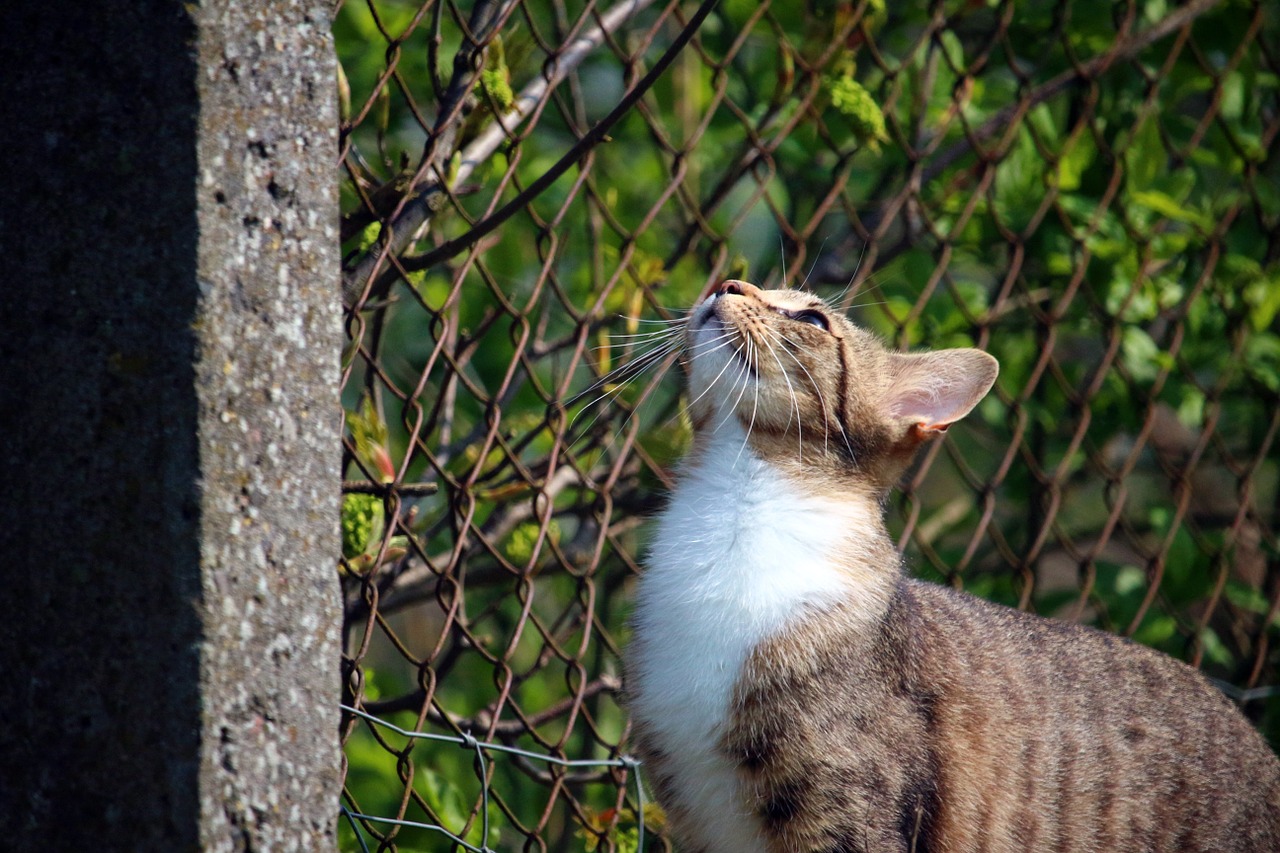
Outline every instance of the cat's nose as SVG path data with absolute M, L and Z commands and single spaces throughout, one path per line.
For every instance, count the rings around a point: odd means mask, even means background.
M 753 296 L 759 294 L 759 288 L 747 282 L 736 280 L 726 280 L 717 287 L 714 292 L 717 296 L 736 295 L 749 295 Z

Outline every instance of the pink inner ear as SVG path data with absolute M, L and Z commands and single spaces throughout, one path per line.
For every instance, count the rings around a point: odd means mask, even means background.
M 890 407 L 893 416 L 899 418 L 905 417 L 919 422 L 927 428 L 944 428 L 964 416 L 976 402 L 972 397 L 972 387 L 958 387 L 946 383 L 941 376 L 928 386 L 903 388 L 895 394 Z
M 899 356 L 897 375 L 889 391 L 888 408 L 892 417 L 920 424 L 922 429 L 941 431 L 967 414 L 986 394 L 994 382 L 998 368 L 994 358 L 975 350 L 944 350 L 927 354 Z
M 928 398 L 920 389 L 909 387 L 894 387 L 889 403 L 889 412 L 893 418 L 918 417 L 921 422 L 928 421 L 924 414 L 930 408 Z

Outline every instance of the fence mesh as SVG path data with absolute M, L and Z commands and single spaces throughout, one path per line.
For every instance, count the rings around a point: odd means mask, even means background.
M 904 347 L 982 346 L 1003 364 L 994 394 L 913 468 L 889 512 L 914 572 L 1011 605 L 1129 635 L 1207 670 L 1275 740 L 1280 565 L 1275 530 L 1280 478 L 1280 227 L 1280 7 L 1267 2 L 1040 0 L 911 4 L 616 0 L 338 0 L 334 27 L 341 63 L 344 278 L 350 343 L 344 357 L 346 501 L 344 505 L 346 849 L 633 850 L 663 846 L 660 813 L 639 801 L 619 692 L 628 592 L 643 546 L 643 520 L 658 507 L 689 433 L 680 409 L 679 368 L 642 370 L 645 332 L 679 316 L 711 284 L 732 276 L 771 286 L 802 286 L 838 301 L 856 321 Z M 638 368 L 580 397 L 612 369 Z

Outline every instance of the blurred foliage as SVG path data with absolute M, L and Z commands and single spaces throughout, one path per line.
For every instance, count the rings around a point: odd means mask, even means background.
M 516 198 L 615 105 L 687 21 L 650 6 L 581 60 L 530 126 L 522 124 L 466 176 L 460 154 L 550 65 L 548 51 L 595 26 L 580 1 L 521 2 L 468 66 L 462 19 L 480 6 L 393 0 L 340 4 L 333 29 L 342 66 L 344 247 L 348 272 L 397 235 L 395 212 L 444 181 L 452 192 L 402 254 L 412 270 L 353 311 L 345 363 L 348 479 L 425 486 L 385 498 L 348 494 L 343 516 L 348 604 L 348 698 L 405 727 L 458 731 L 568 759 L 612 758 L 625 752 L 626 718 L 616 696 L 629 581 L 643 548 L 641 519 L 656 507 L 690 435 L 680 411 L 678 368 L 625 381 L 664 328 L 712 282 L 734 275 L 771 285 L 803 285 L 845 304 L 856 320 L 902 347 L 983 346 L 1003 365 L 995 393 L 908 477 L 889 517 L 915 572 L 995 600 L 1130 635 L 1241 687 L 1277 685 L 1280 313 L 1280 6 L 1258 1 L 1179 6 L 1160 0 L 946 0 L 929 4 L 721 2 L 653 90 L 566 173 L 474 246 L 419 270 L 412 262 Z M 480 839 L 481 782 L 473 752 L 385 742 L 364 726 L 347 729 L 347 806 L 355 811 L 439 825 L 491 849 L 636 850 L 635 788 L 613 769 L 544 770 L 501 755 L 489 763 L 491 838 Z M 394 831 L 381 849 L 450 850 L 445 835 L 412 827 Z M 477 69 L 452 123 L 439 120 L 459 67 Z M 1262 698 L 1245 709 L 1278 742 L 1280 702 Z M 361 825 L 369 850 L 389 825 Z M 342 849 L 361 849 L 349 824 L 342 824 Z M 610 369 L 624 374 L 576 399 Z

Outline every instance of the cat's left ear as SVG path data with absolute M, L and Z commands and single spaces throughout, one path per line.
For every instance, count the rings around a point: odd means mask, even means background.
M 915 354 L 892 354 L 889 384 L 884 404 L 890 418 L 903 429 L 902 437 L 921 441 L 940 434 L 971 411 L 992 387 L 999 371 L 998 361 L 986 352 L 974 349 L 953 349 Z

